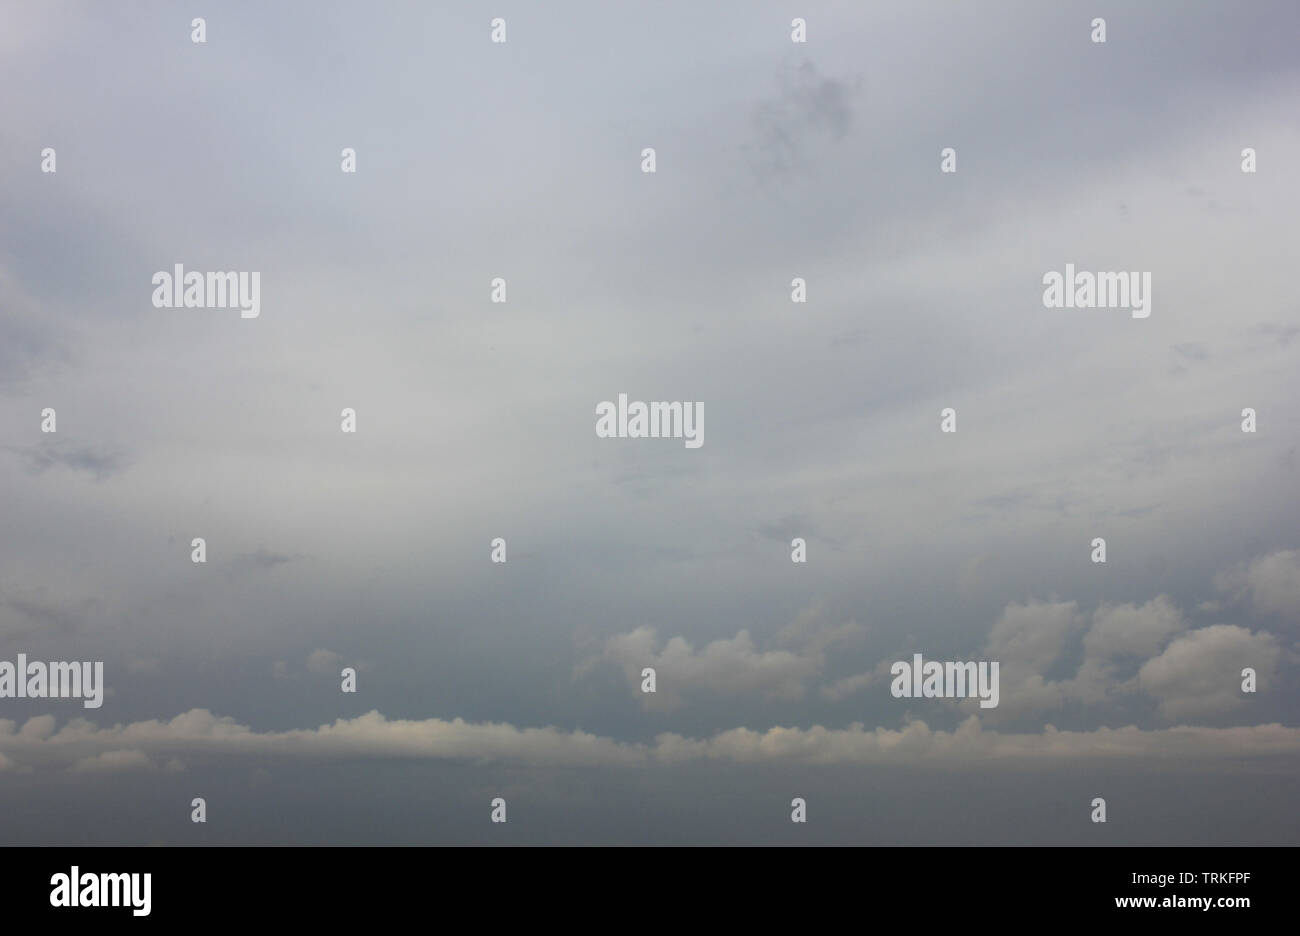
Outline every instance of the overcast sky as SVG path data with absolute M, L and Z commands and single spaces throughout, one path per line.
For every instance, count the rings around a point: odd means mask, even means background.
M 0 658 L 104 661 L 108 694 L 98 710 L 74 700 L 0 699 L 0 842 L 430 842 L 1297 843 L 1300 809 L 1300 302 L 1295 285 L 1300 209 L 1300 10 L 1295 3 L 895 2 L 503 3 L 0 3 Z M 1001 662 L 1000 705 L 891 696 L 889 664 L 913 657 Z M 595 405 L 618 397 L 704 403 L 704 444 L 596 437 Z M 179 264 L 192 271 L 260 271 L 262 311 L 153 307 L 151 276 Z M 1150 318 L 1108 308 L 1045 309 L 1043 274 L 1077 269 L 1152 273 Z M 207 798 L 208 823 L 190 822 L 192 797 Z M 505 826 L 489 822 L 495 796 L 510 804 Z M 795 796 L 808 800 L 808 823 L 789 821 Z M 341 668 L 357 669 L 357 693 L 341 692 Z M 492 538 L 507 540 L 507 563 L 489 561 Z M 1088 820 L 1096 796 L 1107 799 L 1107 824 Z M 641 692 L 642 667 L 657 669 L 657 693 Z M 491 43 L 491 18 L 507 20 L 507 42 Z M 508 301 L 491 303 L 492 278 L 507 279 Z M 207 563 L 191 563 L 192 538 L 207 540 Z M 791 562 L 792 538 L 807 539 L 807 563 Z M 943 408 L 956 409 L 958 432 L 939 431 Z M 1241 692 L 1242 668 L 1257 670 L 1258 692 Z M 792 18 L 807 20 L 807 43 L 791 42 Z M 807 280 L 807 303 L 791 302 L 792 278 Z M 956 149 L 957 172 L 940 172 L 942 148 Z M 340 431 L 343 407 L 356 409 L 357 433 Z

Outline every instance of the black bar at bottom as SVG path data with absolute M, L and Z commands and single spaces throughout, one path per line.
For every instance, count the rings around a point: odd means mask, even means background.
M 1282 917 L 1289 905 L 1295 853 L 1292 848 L 825 847 L 821 848 L 265 847 L 0 847 L 0 877 L 5 919 L 139 926 L 193 922 L 379 923 L 448 925 L 580 923 L 584 926 L 681 927 L 708 917 L 729 923 L 821 920 L 847 911 L 854 926 L 912 919 L 925 932 L 929 924 L 1068 921 L 1103 918 L 1141 925 L 1164 920 L 1179 925 L 1198 919 L 1224 926 Z

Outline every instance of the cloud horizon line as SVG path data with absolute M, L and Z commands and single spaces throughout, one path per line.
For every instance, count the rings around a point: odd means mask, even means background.
M 1167 761 L 1208 762 L 1300 754 L 1300 728 L 1275 723 L 1220 728 L 1186 725 L 1154 729 L 1102 727 L 1086 731 L 1060 730 L 1049 724 L 1038 733 L 1007 733 L 985 729 L 973 714 L 951 731 L 933 730 L 922 720 L 910 720 L 898 729 L 854 723 L 843 729 L 773 727 L 760 731 L 738 726 L 699 740 L 670 732 L 657 734 L 652 742 L 627 742 L 575 729 L 520 727 L 504 722 L 469 723 L 461 719 L 389 719 L 377 710 L 313 728 L 262 732 L 197 707 L 166 721 L 151 720 L 101 727 L 79 717 L 56 729 L 54 715 L 30 717 L 20 728 L 13 720 L 0 720 L 0 770 L 69 769 L 74 771 L 135 768 L 183 770 L 183 757 L 260 756 L 299 758 L 453 760 L 541 767 L 651 767 L 697 761 L 748 764 L 827 766 L 844 765 L 955 766 L 1029 761 L 1159 759 Z

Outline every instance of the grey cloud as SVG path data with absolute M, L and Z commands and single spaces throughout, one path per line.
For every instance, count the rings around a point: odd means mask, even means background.
M 806 655 L 821 655 L 832 646 L 850 642 L 866 633 L 868 627 L 854 620 L 845 620 L 843 615 L 833 610 L 826 600 L 817 600 L 800 611 L 791 622 L 780 629 L 775 638 L 778 644 L 799 649 Z
M 1208 350 L 1203 344 L 1196 342 L 1185 342 L 1172 346 L 1172 350 L 1177 354 L 1186 360 L 1199 363 L 1209 360 L 1210 354 Z
M 0 391 L 13 391 L 36 372 L 67 363 L 71 358 L 66 336 L 60 326 L 56 325 L 48 314 L 42 316 L 36 302 L 24 293 L 4 266 L 0 266 Z
M 757 104 L 752 119 L 754 139 L 748 146 L 754 168 L 761 178 L 780 178 L 796 172 L 808 172 L 813 164 L 808 150 L 842 141 L 850 131 L 854 122 L 854 89 L 842 80 L 822 76 L 813 62 L 805 61 L 796 68 L 783 71 L 779 76 L 781 87 L 778 95 Z
M 1284 348 L 1288 346 L 1295 337 L 1300 334 L 1300 325 L 1292 324 L 1283 325 L 1272 323 L 1267 323 L 1257 327 L 1256 332 L 1276 342 L 1277 345 Z
M 106 751 L 77 760 L 69 769 L 75 772 L 88 772 L 147 769 L 154 769 L 155 765 L 145 753 L 137 749 L 125 750 L 118 749 Z
M 794 537 L 801 536 L 807 539 L 815 535 L 816 529 L 807 517 L 790 515 L 773 522 L 765 524 L 760 527 L 760 533 L 767 538 L 788 544 Z
M 0 592 L 0 609 L 4 609 L 5 635 L 12 639 L 41 635 L 67 636 L 84 633 L 89 617 L 97 606 L 96 599 L 73 600 L 62 596 L 52 597 L 43 590 L 16 589 L 11 586 Z
M 891 660 L 880 661 L 874 670 L 838 679 L 828 685 L 821 687 L 819 691 L 822 697 L 830 701 L 839 701 L 886 682 L 890 674 Z
M 1293 624 L 1300 621 L 1300 550 L 1280 550 L 1257 558 L 1221 573 L 1215 577 L 1215 585 L 1222 592 L 1247 601 L 1256 611 L 1264 614 L 1281 616 Z
M 335 674 L 339 672 L 339 667 L 344 659 L 343 655 L 321 648 L 317 648 L 308 655 L 306 666 L 310 672 L 320 674 Z
M 253 552 L 237 554 L 232 560 L 232 566 L 237 571 L 270 570 L 293 561 L 298 557 L 273 552 L 263 549 L 259 549 Z
M 43 474 L 52 468 L 62 467 L 71 471 L 89 474 L 97 481 L 101 482 L 125 470 L 127 462 L 122 451 L 107 447 L 81 445 L 64 440 L 52 440 L 47 438 L 35 445 L 24 447 L 10 447 L 22 460 L 33 474 Z

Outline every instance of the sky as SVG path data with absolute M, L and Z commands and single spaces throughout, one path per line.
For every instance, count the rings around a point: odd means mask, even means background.
M 75 699 L 0 698 L 0 844 L 721 844 L 1296 844 L 1300 837 L 1300 303 L 1294 287 L 1300 195 L 1300 10 L 1294 3 L 912 2 L 520 3 L 4 3 L 0 9 L 0 552 L 0 660 L 103 661 L 106 693 L 99 709 Z M 919 654 L 936 661 L 999 661 L 1000 702 L 893 696 L 890 665 Z M 597 436 L 596 405 L 619 397 L 703 404 L 704 443 Z M 1114 308 L 1045 308 L 1044 275 L 1076 269 L 1151 273 L 1150 317 Z M 257 270 L 261 310 L 155 307 L 154 273 Z

